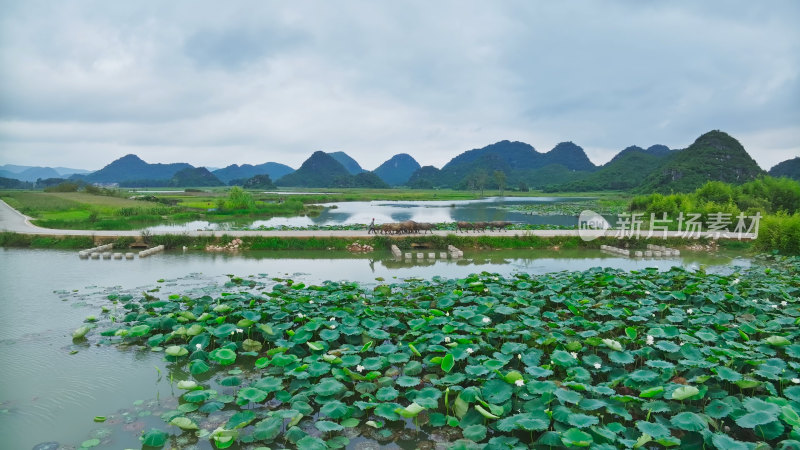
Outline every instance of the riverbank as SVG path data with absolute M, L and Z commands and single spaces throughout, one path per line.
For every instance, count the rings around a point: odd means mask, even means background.
M 245 235 L 231 234 L 194 236 L 186 234 L 166 234 L 138 236 L 111 236 L 39 235 L 10 232 L 0 232 L 0 247 L 11 248 L 36 248 L 83 249 L 98 245 L 113 243 L 116 248 L 126 248 L 135 243 L 151 246 L 162 245 L 169 249 L 186 247 L 190 249 L 203 250 L 210 246 L 222 247 L 239 238 L 242 243 L 237 246 L 238 250 L 346 250 L 347 246 L 355 242 L 369 245 L 376 249 L 388 249 L 393 243 L 403 250 L 410 250 L 414 248 L 446 248 L 449 244 L 462 249 L 599 249 L 601 245 L 609 245 L 633 250 L 644 249 L 648 243 L 681 249 L 714 250 L 719 248 L 740 250 L 746 252 L 755 248 L 752 241 L 672 238 L 653 240 L 619 239 L 605 236 L 588 242 L 575 235 L 539 235 L 530 233 L 502 235 L 472 235 L 462 234 L 382 236 L 366 235 L 312 235 L 306 234 L 294 236 Z

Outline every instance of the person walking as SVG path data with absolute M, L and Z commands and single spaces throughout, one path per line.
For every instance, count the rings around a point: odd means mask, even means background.
M 372 220 L 369 227 L 368 234 L 372 233 L 375 234 L 376 234 L 375 223 L 375 218 L 372 218 Z

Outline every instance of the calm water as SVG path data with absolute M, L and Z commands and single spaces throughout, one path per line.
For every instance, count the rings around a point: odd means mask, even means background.
M 369 224 L 374 217 L 376 223 L 397 222 L 408 220 L 437 223 L 460 221 L 489 221 L 502 220 L 526 224 L 543 224 L 569 226 L 577 226 L 577 216 L 564 214 L 538 215 L 527 214 L 512 210 L 515 205 L 552 204 L 588 200 L 584 198 L 550 197 L 490 197 L 478 200 L 442 201 L 391 201 L 345 202 L 325 204 L 323 210 L 318 216 L 278 217 L 241 224 L 219 223 L 212 223 L 205 221 L 194 221 L 182 224 L 160 225 L 148 229 L 154 232 L 175 232 L 199 230 L 225 230 L 233 227 L 250 228 L 287 226 L 298 227 L 334 225 Z M 610 222 L 614 222 L 614 217 L 607 217 Z
M 0 448 L 29 449 L 41 442 L 56 441 L 64 445 L 80 446 L 81 442 L 96 436 L 104 442 L 100 448 L 138 448 L 141 430 L 155 427 L 166 430 L 170 428 L 159 417 L 160 413 L 174 408 L 180 391 L 173 393 L 168 380 L 169 368 L 159 353 L 86 344 L 73 344 L 71 334 L 87 316 L 98 314 L 109 292 L 127 292 L 136 295 L 158 286 L 161 292 L 152 294 L 165 298 L 171 293 L 205 294 L 219 292 L 230 274 L 267 281 L 272 277 L 287 276 L 309 283 L 347 279 L 369 284 L 378 276 L 386 279 L 431 276 L 462 277 L 472 273 L 486 271 L 509 275 L 520 272 L 541 273 L 563 270 L 581 270 L 597 266 L 615 267 L 630 270 L 654 267 L 664 270 L 676 265 L 691 267 L 707 266 L 707 270 L 729 272 L 737 265 L 748 267 L 750 261 L 727 255 L 685 254 L 678 258 L 659 260 L 634 260 L 592 251 L 513 251 L 467 252 L 463 260 L 414 263 L 395 261 L 387 253 L 379 252 L 369 256 L 354 256 L 331 252 L 253 252 L 241 255 L 169 252 L 141 260 L 79 260 L 75 251 L 0 249 L 0 360 Z M 96 415 L 108 416 L 110 421 L 102 425 L 92 422 Z M 197 448 L 212 448 L 207 440 L 200 440 Z

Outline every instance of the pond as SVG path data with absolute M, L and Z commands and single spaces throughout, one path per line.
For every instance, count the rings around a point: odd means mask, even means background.
M 374 217 L 376 224 L 412 220 L 419 222 L 442 223 L 461 221 L 473 222 L 482 221 L 510 221 L 514 223 L 538 225 L 553 225 L 569 227 L 577 226 L 579 210 L 596 208 L 594 199 L 563 197 L 489 197 L 484 199 L 470 200 L 428 201 L 391 201 L 341 202 L 324 204 L 324 209 L 316 216 L 278 217 L 246 223 L 214 223 L 206 221 L 193 221 L 186 223 L 155 226 L 147 229 L 155 233 L 209 230 L 251 229 L 281 227 L 297 227 L 369 224 Z M 612 224 L 616 223 L 615 216 L 607 215 L 606 219 Z
M 506 276 L 518 273 L 539 274 L 562 270 L 580 270 L 601 266 L 637 271 L 652 266 L 664 271 L 675 265 L 727 273 L 749 266 L 749 260 L 730 254 L 684 253 L 681 257 L 661 260 L 636 260 L 590 251 L 467 251 L 464 259 L 417 264 L 394 261 L 387 252 L 356 256 L 331 252 L 253 252 L 237 255 L 196 252 L 168 252 L 145 259 L 131 261 L 79 260 L 74 251 L 8 249 L 0 251 L 0 285 L 4 286 L 0 302 L 0 418 L 0 432 L 4 448 L 26 449 L 47 441 L 76 446 L 95 438 L 103 442 L 101 448 L 138 448 L 140 431 L 152 428 L 169 429 L 159 415 L 175 407 L 182 392 L 170 383 L 170 369 L 178 380 L 187 374 L 164 361 L 163 355 L 133 347 L 127 348 L 73 342 L 70 335 L 91 315 L 99 314 L 101 306 L 109 306 L 108 295 L 126 293 L 140 298 L 144 292 L 165 300 L 170 293 L 193 296 L 216 295 L 225 290 L 230 274 L 271 284 L 271 277 L 287 277 L 310 284 L 331 280 L 351 280 L 367 285 L 377 285 L 376 277 L 388 280 L 415 277 L 462 277 L 485 270 Z M 94 416 L 108 416 L 108 423 L 93 423 Z M 198 448 L 212 448 L 207 440 L 200 440 Z

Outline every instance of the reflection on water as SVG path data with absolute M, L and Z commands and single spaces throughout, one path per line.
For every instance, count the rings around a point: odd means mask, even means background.
M 258 220 L 251 223 L 213 223 L 205 221 L 194 221 L 183 224 L 162 225 L 149 228 L 152 232 L 173 232 L 203 230 L 228 230 L 234 227 L 250 228 L 299 227 L 334 225 L 368 224 L 374 218 L 376 223 L 397 222 L 408 220 L 437 223 L 461 221 L 508 221 L 525 224 L 573 226 L 577 226 L 577 217 L 569 214 L 533 215 L 511 210 L 513 206 L 537 203 L 551 203 L 570 202 L 587 199 L 566 197 L 491 197 L 475 200 L 427 201 L 390 201 L 344 202 L 324 204 L 324 208 L 318 216 L 277 217 L 266 220 Z M 606 219 L 614 223 L 613 216 Z
M 171 293 L 201 296 L 222 288 L 232 274 L 268 282 L 271 277 L 288 277 L 308 283 L 320 283 L 326 280 L 350 280 L 365 284 L 377 283 L 376 278 L 391 279 L 445 277 L 465 277 L 473 273 L 487 271 L 507 276 L 522 272 L 537 274 L 563 270 L 581 270 L 601 266 L 632 270 L 654 267 L 665 270 L 675 265 L 718 272 L 730 272 L 749 265 L 749 260 L 723 253 L 713 254 L 686 252 L 677 258 L 643 260 L 625 258 L 588 250 L 535 250 L 465 251 L 465 257 L 458 260 L 395 260 L 387 250 L 360 255 L 322 251 L 275 251 L 249 252 L 237 255 L 196 252 L 166 252 L 149 258 L 133 260 L 79 260 L 75 251 L 0 249 L 0 284 L 3 288 L 0 299 L 0 433 L 3 448 L 28 449 L 41 442 L 55 441 L 74 446 L 93 436 L 111 440 L 108 448 L 138 447 L 137 437 L 145 427 L 168 428 L 159 417 L 160 413 L 174 408 L 180 392 L 172 389 L 167 374 L 170 369 L 161 354 L 134 348 L 125 349 L 73 343 L 70 335 L 90 315 L 98 314 L 109 293 L 125 291 L 137 296 L 158 286 L 159 291 L 150 293 L 165 299 Z M 110 416 L 109 424 L 94 424 L 91 419 L 98 415 Z M 211 448 L 207 441 L 200 440 L 200 448 Z

